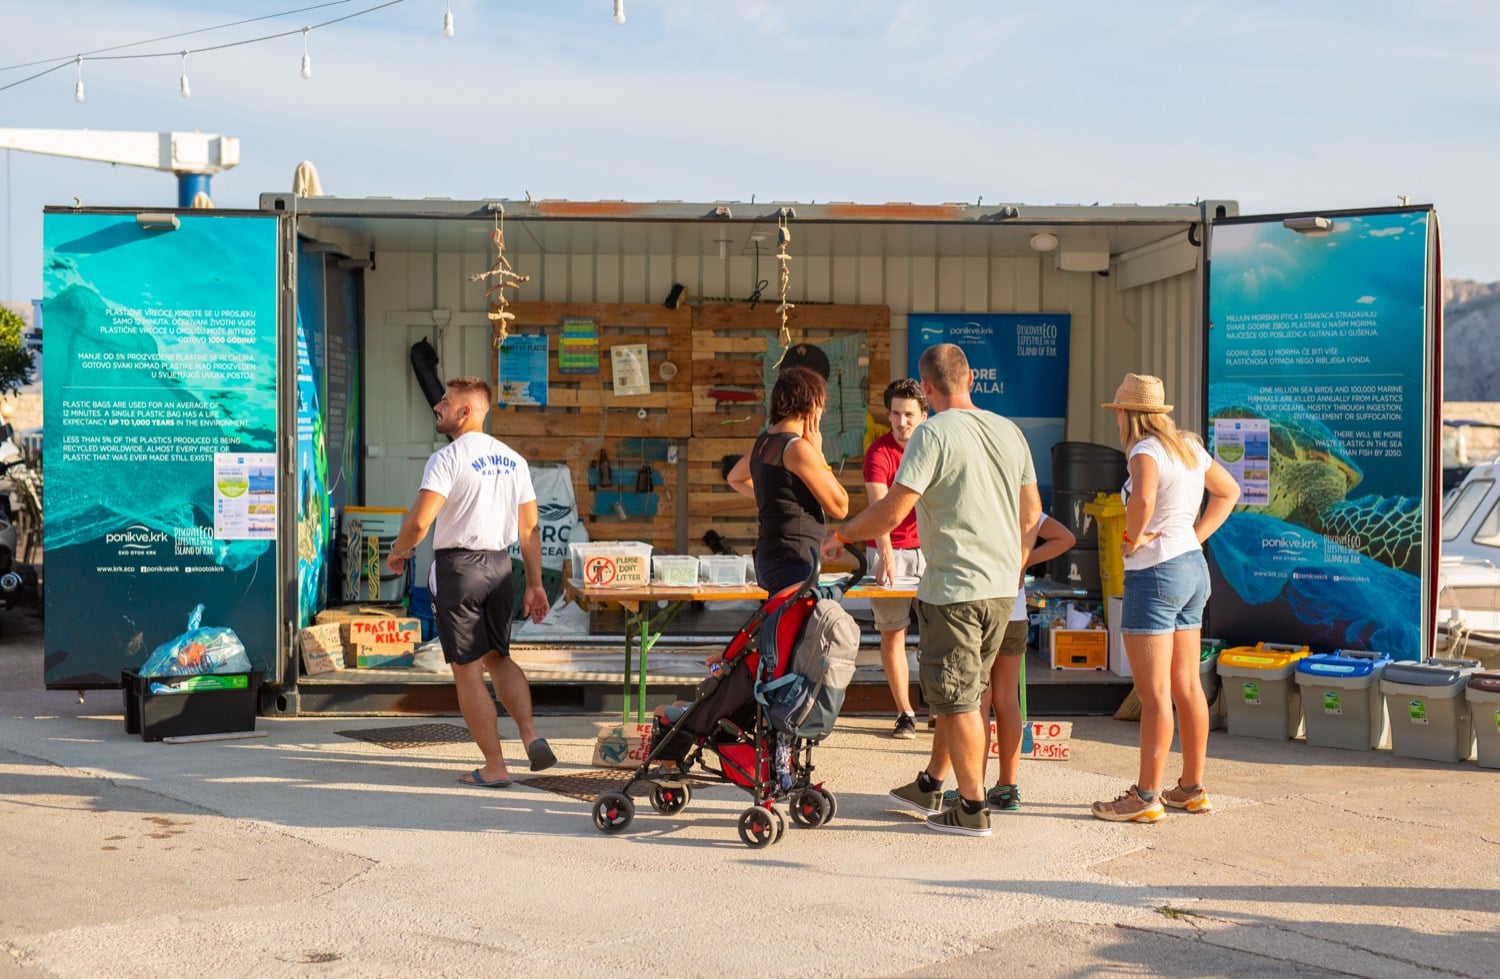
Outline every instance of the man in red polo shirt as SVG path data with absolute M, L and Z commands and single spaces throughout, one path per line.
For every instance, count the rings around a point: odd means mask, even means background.
M 919 381 L 905 377 L 891 382 L 882 394 L 892 431 L 874 440 L 864 458 L 863 477 L 869 506 L 886 496 L 902 459 L 904 449 L 915 428 L 928 417 L 928 404 Z M 916 733 L 915 715 L 910 702 L 909 668 L 905 640 L 913 599 L 871 598 L 870 602 L 880 640 L 881 657 L 897 712 L 892 738 L 914 740 Z M 888 534 L 867 542 L 869 565 L 877 583 L 890 586 L 896 578 L 919 579 L 926 566 L 920 550 L 915 508 Z

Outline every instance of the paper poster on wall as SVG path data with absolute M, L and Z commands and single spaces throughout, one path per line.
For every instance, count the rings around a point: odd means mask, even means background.
M 46 448 L 46 682 L 49 687 L 119 686 L 122 669 L 139 667 L 156 647 L 182 634 L 192 609 L 202 604 L 202 625 L 232 628 L 269 683 L 279 679 L 276 451 L 278 444 L 278 343 L 279 223 L 277 217 L 184 214 L 171 229 L 145 228 L 130 214 L 82 212 L 45 215 L 45 287 L 49 340 L 44 356 L 48 388 L 43 417 L 49 436 Z
M 1212 441 L 1215 459 L 1222 464 L 1239 485 L 1241 493 L 1239 504 L 1243 506 L 1264 506 L 1268 504 L 1271 490 L 1269 456 L 1270 422 L 1266 419 L 1225 418 L 1214 422 Z
M 1052 446 L 1064 439 L 1068 384 L 1070 318 L 1069 314 L 959 314 L 911 313 L 908 320 L 909 377 L 919 377 L 919 358 L 926 348 L 944 341 L 962 348 L 976 377 L 972 397 L 977 406 L 1005 416 L 1021 428 L 1030 445 L 1044 507 L 1050 507 L 1053 477 L 1051 464 Z
M 558 371 L 563 374 L 597 374 L 600 370 L 598 325 L 594 320 L 565 318 L 562 323 L 558 355 Z
M 613 391 L 616 396 L 633 396 L 650 394 L 648 348 L 646 344 L 622 344 L 611 347 L 611 356 L 613 376 Z
M 1317 651 L 1339 648 L 1377 650 L 1407 661 L 1421 656 L 1424 499 L 1428 484 L 1424 407 L 1434 346 L 1428 306 L 1432 236 L 1430 208 L 1334 215 L 1322 225 L 1279 219 L 1234 219 L 1213 225 L 1210 244 L 1208 402 L 1210 449 L 1236 477 L 1244 492 L 1238 506 L 1206 547 L 1213 578 L 1209 628 L 1232 645 L 1263 640 L 1310 645 Z
M 538 407 L 547 405 L 549 337 L 545 335 L 521 335 L 513 334 L 507 337 L 497 353 L 497 378 L 496 403 L 501 407 L 533 406 Z
M 213 461 L 215 535 L 218 540 L 273 540 L 275 536 L 276 492 L 275 453 L 215 453 Z

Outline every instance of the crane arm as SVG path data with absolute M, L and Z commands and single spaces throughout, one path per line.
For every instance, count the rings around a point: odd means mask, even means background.
M 22 129 L 0 129 L 0 148 L 153 169 L 178 174 L 212 175 L 239 164 L 239 142 L 237 138 L 193 132 L 158 132 Z

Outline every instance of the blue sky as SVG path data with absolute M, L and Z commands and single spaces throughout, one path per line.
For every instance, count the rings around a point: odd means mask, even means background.
M 1493 190 L 1500 95 L 1500 5 L 1490 0 L 1178 0 L 1172 3 L 1033 0 L 625 0 L 626 24 L 611 22 L 611 0 L 452 0 L 456 37 L 441 36 L 446 0 L 408 0 L 309 34 L 313 77 L 299 78 L 302 35 L 188 56 L 192 98 L 178 97 L 179 57 L 84 62 L 85 102 L 74 102 L 74 65 L 0 92 L 0 127 L 215 132 L 240 138 L 243 163 L 212 181 L 218 207 L 252 207 L 260 192 L 289 189 L 298 162 L 312 160 L 328 193 L 340 196 L 669 200 L 860 201 L 1162 204 L 1228 197 L 1248 213 L 1396 205 L 1399 195 L 1438 207 L 1447 277 L 1500 280 L 1500 195 Z M 0 0 L 0 68 L 311 6 L 321 0 Z M 0 299 L 40 295 L 41 209 L 47 204 L 172 206 L 175 178 L 152 171 L 7 151 L 0 159 Z M 129 53 L 170 52 L 280 32 L 377 6 L 382 0 L 352 0 L 224 31 L 128 48 Z M 0 71 L 1 86 L 40 69 Z

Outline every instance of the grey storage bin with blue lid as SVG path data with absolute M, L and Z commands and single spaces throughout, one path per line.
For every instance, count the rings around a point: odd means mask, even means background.
M 1476 758 L 1480 767 L 1500 769 L 1500 671 L 1485 671 L 1471 674 L 1466 687 L 1465 697 L 1469 705 L 1476 738 Z
M 1378 682 L 1385 667 L 1391 663 L 1390 657 L 1380 652 L 1353 650 L 1336 650 L 1331 653 L 1305 657 L 1296 663 L 1295 679 L 1301 689 L 1306 741 L 1310 745 L 1356 750 L 1370 750 L 1384 745 L 1389 732 L 1386 707 Z
M 1469 677 L 1480 669 L 1480 661 L 1468 659 L 1432 659 L 1427 661 L 1391 663 L 1382 673 L 1380 685 L 1390 717 L 1392 753 L 1399 756 L 1446 762 L 1466 761 L 1474 751 L 1474 732 L 1465 691 Z

